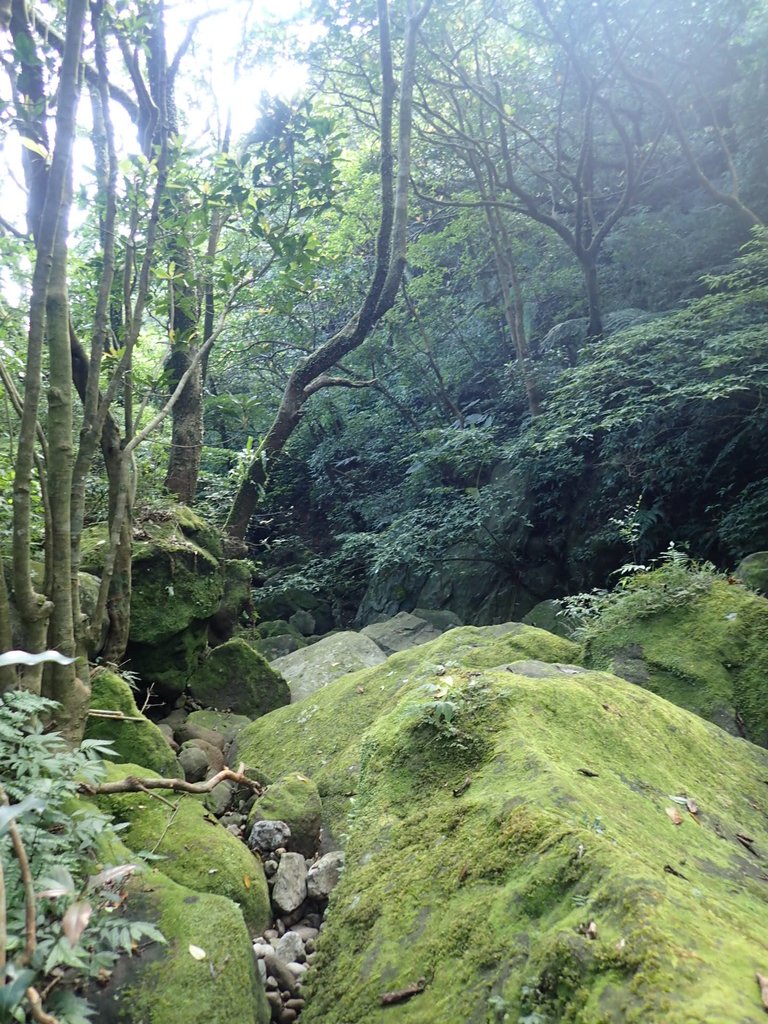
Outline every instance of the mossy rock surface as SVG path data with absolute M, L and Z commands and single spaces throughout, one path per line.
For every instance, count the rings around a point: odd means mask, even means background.
M 290 699 L 288 685 L 279 673 L 274 670 L 261 655 L 240 638 L 236 638 L 211 650 L 190 680 L 189 687 L 192 696 L 201 703 L 213 708 L 228 710 L 254 719 L 288 703 Z
M 247 1024 L 269 1024 L 270 1012 L 261 983 L 257 979 L 250 939 L 239 906 L 224 897 L 195 890 L 173 881 L 158 869 L 146 869 L 129 880 L 121 912 L 127 920 L 148 922 L 161 930 L 167 944 L 151 942 L 137 956 L 119 958 L 108 984 L 88 993 L 100 1024 L 233 1024 L 233 1020 Z M 131 851 L 112 838 L 102 843 L 102 856 L 106 866 L 131 862 Z M 191 944 L 205 951 L 205 959 L 197 960 L 188 952 Z
M 231 638 L 238 624 L 244 617 L 248 617 L 252 611 L 252 579 L 255 569 L 253 562 L 246 559 L 229 559 L 220 563 L 223 580 L 223 594 L 219 605 L 209 620 L 211 642 L 221 643 Z
M 137 522 L 134 529 L 133 568 L 133 587 L 131 601 L 130 639 L 132 643 L 155 645 L 179 634 L 195 620 L 208 619 L 219 606 L 224 590 L 224 582 L 219 563 L 221 544 L 216 532 L 191 510 L 183 506 L 170 505 Z M 98 525 L 83 532 L 83 569 L 100 572 L 107 544 L 106 528 Z
M 768 551 L 761 551 L 750 554 L 742 560 L 733 574 L 751 588 L 768 596 Z
M 189 714 L 187 721 L 192 725 L 208 729 L 223 735 L 226 741 L 231 741 L 247 726 L 251 723 L 251 719 L 246 716 L 212 709 L 200 709 Z
M 763 857 L 768 849 L 768 753 L 628 682 L 598 671 L 531 679 L 506 670 L 457 666 L 435 678 L 436 690 L 412 687 L 416 665 L 393 667 L 394 658 L 367 678 L 367 687 L 378 690 L 390 669 L 398 677 L 362 743 L 360 780 L 346 848 L 346 870 L 334 894 L 310 978 L 303 1024 L 365 1024 L 499 1021 L 594 1024 L 729 1024 L 764 1019 L 755 973 L 768 963 L 768 894 Z M 424 977 L 426 991 L 392 1008 L 380 1005 L 381 994 L 405 988 Z M 350 696 L 343 679 L 322 692 L 343 718 Z M 455 706 L 450 722 L 436 712 L 436 697 Z M 275 723 L 274 745 L 286 743 L 294 732 Z M 736 839 L 741 833 L 754 839 L 752 854 Z M 695 815 L 678 801 L 685 796 L 695 799 Z
M 116 752 L 115 760 L 119 762 L 129 762 L 158 773 L 162 777 L 183 778 L 183 773 L 176 757 L 160 729 L 138 711 L 130 685 L 114 673 L 107 670 L 99 670 L 93 675 L 90 705 L 92 709 L 118 711 L 132 719 L 140 717 L 141 721 L 124 721 L 89 716 L 86 722 L 85 738 L 108 740 Z
M 208 632 L 208 620 L 194 620 L 182 631 L 153 644 L 129 643 L 127 657 L 130 670 L 136 672 L 147 685 L 154 684 L 164 696 L 171 698 L 183 693 L 190 678 L 196 670 L 207 648 Z
M 322 806 L 317 787 L 313 781 L 299 772 L 293 772 L 274 782 L 254 804 L 248 816 L 249 828 L 258 820 L 279 820 L 287 823 L 291 831 L 291 838 L 286 844 L 288 850 L 301 853 L 306 857 L 312 857 L 317 849 L 322 820 Z
M 381 664 L 343 676 L 302 701 L 274 711 L 268 718 L 253 723 L 238 735 L 231 757 L 232 764 L 242 761 L 253 770 L 274 777 L 296 770 L 310 776 L 317 783 L 323 804 L 324 822 L 335 836 L 346 832 L 346 819 L 356 793 L 360 764 L 360 745 L 363 732 L 383 710 L 391 706 L 400 690 L 435 685 L 442 668 L 450 672 L 452 662 L 476 669 L 501 665 L 527 657 L 542 661 L 578 663 L 581 651 L 576 644 L 532 627 L 514 623 L 503 627 L 461 627 L 448 632 L 429 643 L 394 655 Z
M 243 843 L 232 835 L 205 809 L 202 796 L 155 790 L 166 800 L 177 806 L 176 810 L 146 793 L 122 793 L 98 796 L 99 806 L 113 815 L 117 822 L 125 822 L 129 826 L 122 834 L 125 844 L 134 852 L 149 851 L 166 858 L 158 863 L 168 877 L 197 891 L 225 896 L 239 905 L 250 932 L 254 935 L 267 927 L 271 919 L 268 891 L 261 861 L 252 854 Z M 108 781 L 115 781 L 130 776 L 152 776 L 138 766 L 128 764 L 108 766 Z
M 708 590 L 665 611 L 597 627 L 592 630 L 586 645 L 586 662 L 593 667 L 610 670 L 710 720 L 763 746 L 768 745 L 768 600 L 724 579 L 714 577 Z

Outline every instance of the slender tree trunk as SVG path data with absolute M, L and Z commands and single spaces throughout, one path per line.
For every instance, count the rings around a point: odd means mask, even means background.
M 297 366 L 290 377 L 275 418 L 254 459 L 249 473 L 238 489 L 226 526 L 230 539 L 242 541 L 266 483 L 269 458 L 281 452 L 300 420 L 304 403 L 319 389 L 339 383 L 337 379 L 326 377 L 327 371 L 363 343 L 377 322 L 392 307 L 399 289 L 406 257 L 408 196 L 412 121 L 412 100 L 415 77 L 416 45 L 418 30 L 433 1 L 426 0 L 417 11 L 413 0 L 408 0 L 398 122 L 397 189 L 394 182 L 393 117 L 395 95 L 388 5 L 387 0 L 377 0 L 382 81 L 380 120 L 380 162 L 381 208 L 376 244 L 376 261 L 370 285 L 359 309 L 340 330 Z
M 596 261 L 588 256 L 581 260 L 581 267 L 584 279 L 588 306 L 587 340 L 592 341 L 599 340 L 603 334 L 603 327 L 601 307 L 601 296 Z

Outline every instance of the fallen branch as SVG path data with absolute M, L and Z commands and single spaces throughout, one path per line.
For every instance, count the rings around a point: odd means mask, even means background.
M 202 794 L 209 792 L 222 781 L 231 781 L 252 790 L 259 796 L 264 792 L 261 784 L 249 778 L 244 774 L 245 766 L 241 763 L 237 771 L 226 767 L 205 782 L 191 783 L 176 778 L 168 779 L 141 778 L 129 776 L 119 781 L 99 784 L 79 783 L 78 792 L 87 795 L 108 794 L 144 791 L 154 789 L 165 789 L 183 793 Z
M 90 709 L 86 714 L 91 717 L 117 720 L 120 721 L 130 721 L 141 722 L 145 720 L 143 716 L 129 716 L 120 711 L 96 709 Z

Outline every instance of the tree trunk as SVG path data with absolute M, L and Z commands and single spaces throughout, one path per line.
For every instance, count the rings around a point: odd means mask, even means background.
M 413 0 L 408 0 L 398 122 L 398 157 L 396 190 L 394 183 L 394 155 L 392 141 L 395 88 L 392 66 L 392 54 L 387 0 L 377 0 L 382 90 L 380 114 L 380 168 L 381 204 L 374 270 L 368 290 L 359 309 L 340 330 L 297 366 L 290 377 L 275 418 L 254 459 L 248 475 L 239 486 L 225 529 L 232 540 L 242 541 L 264 488 L 268 471 L 267 458 L 281 452 L 300 420 L 304 403 L 319 389 L 337 384 L 339 380 L 324 376 L 341 359 L 363 343 L 377 322 L 393 305 L 400 286 L 406 255 L 408 195 L 412 122 L 412 99 L 415 77 L 416 41 L 419 28 L 433 1 L 426 0 L 417 12 Z
M 191 505 L 194 501 L 199 473 L 203 436 L 203 387 L 201 366 L 199 360 L 172 411 L 172 434 L 168 468 L 165 480 L 165 488 L 184 504 Z M 197 356 L 197 347 L 191 342 L 176 348 L 166 365 L 169 375 L 171 392 Z
M 588 316 L 587 341 L 598 341 L 603 335 L 603 327 L 601 307 L 601 300 L 597 268 L 595 260 L 586 257 L 581 263 L 582 272 L 584 277 L 586 293 L 588 304 Z

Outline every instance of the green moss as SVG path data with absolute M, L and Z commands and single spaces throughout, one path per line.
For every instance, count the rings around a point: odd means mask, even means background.
M 109 740 L 116 752 L 115 761 L 133 763 L 156 772 L 163 777 L 183 777 L 178 761 L 161 731 L 138 710 L 130 686 L 121 678 L 108 670 L 102 669 L 93 674 L 90 704 L 91 709 L 118 711 L 131 718 L 140 718 L 140 721 L 123 721 L 89 716 L 86 723 L 85 739 Z
M 484 672 L 482 686 L 498 697 L 479 710 L 486 738 L 485 755 L 471 767 L 471 785 L 460 791 L 467 770 L 457 747 L 453 777 L 449 773 L 451 740 L 442 756 L 426 747 L 411 709 L 418 694 L 406 690 L 366 733 L 361 782 L 347 846 L 347 870 L 333 898 L 303 1019 L 307 1024 L 333 1019 L 384 1024 L 393 1012 L 379 1005 L 380 994 L 426 977 L 428 991 L 397 1008 L 399 1024 L 432 1024 L 435 1020 L 492 1021 L 490 997 L 503 1001 L 511 1020 L 711 1024 L 760 1019 L 761 1008 L 753 971 L 768 958 L 768 942 L 763 925 L 768 899 L 759 863 L 745 854 L 734 835 L 746 830 L 759 850 L 767 845 L 767 754 L 645 691 L 610 676 L 594 673 L 534 680 L 507 673 Z M 670 793 L 694 796 L 701 811 L 675 827 L 665 812 Z M 598 927 L 595 941 L 583 934 L 590 920 Z M 457 686 L 478 685 L 476 673 Z
M 288 849 L 302 853 L 305 857 L 310 857 L 316 852 L 322 817 L 322 805 L 316 785 L 310 779 L 298 772 L 294 772 L 276 780 L 254 804 L 249 814 L 248 822 L 250 827 L 257 820 L 280 820 L 286 822 L 291 830 L 291 837 L 288 843 Z
M 209 624 L 212 636 L 220 643 L 229 639 L 242 619 L 249 616 L 252 609 L 251 596 L 252 578 L 255 570 L 254 563 L 245 559 L 233 559 L 221 562 L 221 569 L 223 577 L 223 593 L 220 604 L 211 617 Z
M 429 643 L 395 654 L 382 664 L 337 679 L 307 699 L 272 712 L 268 719 L 255 722 L 238 736 L 232 760 L 274 776 L 297 770 L 310 776 L 318 786 L 322 800 L 325 823 L 336 835 L 346 832 L 346 819 L 356 793 L 361 757 L 361 735 L 383 710 L 392 706 L 401 689 L 412 690 L 437 681 L 437 672 L 453 661 L 471 669 L 504 664 L 526 656 L 544 661 L 578 663 L 581 654 L 577 645 L 533 627 L 516 625 L 512 631 L 500 636 L 497 627 L 462 627 L 449 631 Z
M 164 791 L 152 791 L 160 794 L 166 802 L 144 793 L 123 793 L 99 796 L 99 805 L 129 827 L 122 833 L 125 844 L 135 852 L 148 851 L 163 857 L 160 867 L 168 877 L 197 891 L 213 893 L 227 897 L 239 905 L 249 929 L 253 935 L 267 927 L 271 918 L 267 885 L 261 862 L 236 838 L 229 833 L 205 810 L 201 797 Z M 147 772 L 134 765 L 110 766 L 108 778 L 112 781 L 131 775 L 146 776 Z
M 240 638 L 235 638 L 213 649 L 189 681 L 189 689 L 195 699 L 211 707 L 228 710 L 254 718 L 264 715 L 290 701 L 290 694 L 287 683 L 266 661 L 263 657 Z
M 134 536 L 130 639 L 135 643 L 153 645 L 181 633 L 195 620 L 206 619 L 216 611 L 223 593 L 223 579 L 218 560 L 222 550 L 218 535 L 193 512 L 183 506 L 169 506 L 136 524 Z M 83 569 L 99 572 L 107 545 L 106 527 L 97 525 L 83 532 Z
M 609 668 L 678 704 L 762 745 L 768 745 L 768 600 L 721 579 L 713 579 L 708 591 L 680 605 L 652 615 L 599 623 L 591 629 L 586 648 L 586 663 L 598 668 Z
M 146 684 L 155 684 L 164 695 L 171 697 L 180 695 L 186 688 L 188 681 L 197 668 L 207 647 L 208 625 L 206 620 L 195 620 L 179 633 L 152 644 L 130 643 L 128 649 L 127 656 L 130 669 L 138 674 Z
M 211 709 L 203 709 L 192 712 L 187 719 L 189 724 L 212 730 L 221 734 L 228 741 L 233 740 L 251 721 L 247 716 L 234 714 L 230 712 L 224 712 Z
M 120 958 L 108 984 L 90 993 L 89 998 L 102 1024 L 177 1024 L 231 1024 L 232 1020 L 252 1024 L 267 1024 L 271 1016 L 262 986 L 256 977 L 249 935 L 239 907 L 227 898 L 177 884 L 156 868 L 146 869 L 128 881 L 120 913 L 128 920 L 149 922 L 160 929 L 168 944 L 149 943 L 138 956 Z M 119 864 L 131 861 L 130 851 L 113 838 L 101 843 L 104 864 Z M 191 944 L 205 950 L 205 959 L 197 960 L 188 951 Z

